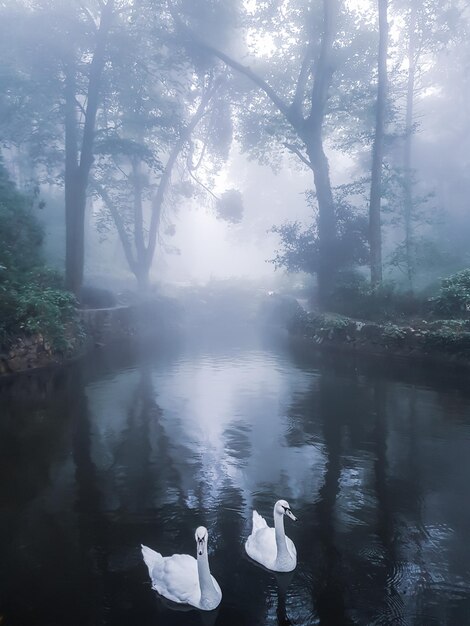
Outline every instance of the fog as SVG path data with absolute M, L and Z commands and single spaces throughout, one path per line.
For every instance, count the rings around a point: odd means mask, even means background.
M 47 232 L 44 244 L 47 260 L 62 272 L 68 257 L 68 283 L 105 285 L 110 276 L 130 286 L 137 271 L 137 286 L 149 282 L 187 284 L 227 278 L 277 280 L 280 274 L 301 270 L 318 278 L 315 265 L 325 265 L 329 292 L 336 272 L 354 269 L 368 275 L 367 248 L 381 250 L 380 273 L 400 290 L 437 288 L 439 277 L 466 266 L 465 239 L 469 231 L 468 209 L 467 150 L 470 124 L 467 103 L 469 91 L 466 5 L 456 0 L 419 7 L 398 1 L 388 6 L 386 114 L 381 129 L 375 125 L 375 89 L 383 78 L 377 74 L 378 34 L 378 13 L 374 3 L 347 3 L 334 15 L 337 41 L 331 53 L 335 64 L 326 105 L 322 110 L 322 152 L 326 153 L 328 173 L 325 180 L 311 154 L 315 147 L 283 109 L 296 85 L 305 89 L 301 110 L 305 118 L 311 104 L 308 88 L 320 74 L 297 78 L 303 52 L 301 39 L 290 42 L 291 66 L 283 81 L 284 50 L 277 38 L 302 24 L 302 16 L 287 4 L 283 26 L 274 6 L 267 21 L 256 5 L 220 3 L 194 11 L 183 3 L 167 12 L 164 3 L 152 9 L 152 20 L 161 12 L 162 29 L 152 50 L 143 46 L 153 27 L 139 22 L 149 7 L 122 1 L 109 10 L 112 27 L 104 23 L 101 45 L 110 46 L 100 59 L 102 76 L 93 83 L 88 73 L 94 50 L 92 23 L 100 25 L 100 5 L 92 2 L 74 7 L 6 2 L 2 7 L 5 48 L 2 145 L 5 166 L 21 188 L 38 188 L 45 207 L 37 213 Z M 67 149 L 81 167 L 81 154 L 93 150 L 84 131 L 88 120 L 95 125 L 94 163 L 84 168 L 84 208 L 64 210 L 68 175 L 63 166 Z M 352 250 L 328 251 L 326 225 L 332 210 L 322 191 L 307 202 L 307 195 L 324 187 L 337 203 L 336 186 L 359 184 L 341 199 L 349 203 L 347 222 L 336 232 L 345 247 L 353 236 Z M 64 136 L 64 60 L 74 46 L 83 63 L 76 69 L 75 131 Z M 380 232 L 367 234 L 367 218 L 375 209 L 370 200 L 372 152 L 383 134 Z M 85 224 L 85 236 L 67 258 L 65 241 L 83 238 L 66 227 L 67 210 Z M 236 215 L 222 214 L 219 205 L 230 190 L 238 192 Z M 314 36 L 322 43 L 320 2 L 311 6 L 317 30 Z M 130 211 L 137 206 L 137 167 L 142 178 L 139 191 L 142 216 L 136 223 Z M 176 148 L 172 143 L 183 124 L 191 126 L 191 135 Z M 145 135 L 145 118 L 165 120 Z M 88 111 L 89 89 L 97 91 L 96 111 Z M 218 97 L 210 93 L 210 82 L 218 72 Z M 295 236 L 282 229 L 284 224 L 299 222 Z M 27 80 L 35 82 L 36 99 L 28 95 Z M 303 250 L 302 231 L 311 233 L 308 249 Z M 169 60 L 163 71 L 157 69 L 165 54 Z M 131 152 L 144 149 L 139 164 Z M 193 35 L 195 49 L 189 46 L 185 37 Z M 68 43 L 63 36 L 71 29 L 74 34 Z M 238 26 L 243 15 L 248 21 L 244 29 Z M 53 19 L 43 32 L 36 29 L 49 20 Z M 132 16 L 126 31 L 124 15 Z M 121 39 L 123 48 L 111 48 Z M 76 143 L 67 146 L 67 135 Z M 278 252 L 277 273 L 273 260 Z
M 7 626 L 231 626 L 462 625 L 470 623 L 469 478 L 470 408 L 468 373 L 470 362 L 470 7 L 466 0 L 27 0 L 0 0 L 0 624 Z

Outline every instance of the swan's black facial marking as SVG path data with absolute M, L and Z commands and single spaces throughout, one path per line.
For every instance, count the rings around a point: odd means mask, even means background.
M 203 553 L 204 544 L 207 538 L 207 536 L 206 534 L 201 537 L 197 536 L 197 540 L 198 552 L 199 555 L 202 555 Z
M 297 519 L 290 508 L 288 504 L 287 506 L 282 504 L 281 505 L 284 511 L 284 515 L 286 515 L 295 522 Z

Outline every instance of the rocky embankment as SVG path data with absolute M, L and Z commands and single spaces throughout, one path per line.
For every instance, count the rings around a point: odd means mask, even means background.
M 61 349 L 55 349 L 49 341 L 41 334 L 37 334 L 30 336 L 18 337 L 12 344 L 0 351 L 0 375 L 11 374 L 16 372 L 34 369 L 59 364 L 79 353 L 80 348 L 80 339 L 71 337 L 66 346 Z
M 101 348 L 121 341 L 149 341 L 159 336 L 165 335 L 179 326 L 180 312 L 178 305 L 169 298 L 155 298 L 135 305 L 81 309 L 76 312 L 80 322 L 59 346 L 55 346 L 41 334 L 19 337 L 7 347 L 0 348 L 0 375 L 6 375 L 38 368 L 63 364 L 97 348 Z
M 411 359 L 430 359 L 470 365 L 470 320 L 436 320 L 432 321 L 418 320 L 404 324 L 386 322 L 381 324 L 356 320 L 333 314 L 309 313 L 299 308 L 289 321 L 288 327 L 291 335 L 301 338 L 322 349 L 332 349 L 379 355 L 390 355 Z

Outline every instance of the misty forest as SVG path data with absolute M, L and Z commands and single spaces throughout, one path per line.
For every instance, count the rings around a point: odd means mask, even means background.
M 470 626 L 470 385 L 470 4 L 468 0 L 0 0 L 0 626 L 349 626 Z

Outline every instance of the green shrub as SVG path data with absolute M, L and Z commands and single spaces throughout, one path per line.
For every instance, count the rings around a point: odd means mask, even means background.
M 470 312 L 470 269 L 465 269 L 450 276 L 442 281 L 439 294 L 431 300 L 434 312 L 440 315 L 466 317 Z
M 37 281 L 34 273 L 29 273 L 30 282 L 25 284 L 6 282 L 0 284 L 0 343 L 6 346 L 19 335 L 27 335 L 42 334 L 55 350 L 65 350 L 68 344 L 67 337 L 70 330 L 74 335 L 79 331 L 75 308 L 76 304 L 75 298 L 68 292 L 52 287 L 44 287 L 41 281 Z
M 339 275 L 330 297 L 329 308 L 333 311 L 350 317 L 381 322 L 389 320 L 405 319 L 410 317 L 421 316 L 425 313 L 426 301 L 421 297 L 408 293 L 397 291 L 393 282 L 385 282 L 377 287 L 372 287 L 365 277 L 357 272 L 347 272 Z
M 33 213 L 34 199 L 18 192 L 0 160 L 0 344 L 6 347 L 20 335 L 42 334 L 55 350 L 65 350 L 68 345 L 67 336 L 78 334 L 79 330 L 75 309 L 76 303 L 74 296 L 63 289 L 61 276 L 44 265 L 41 254 L 42 230 Z

